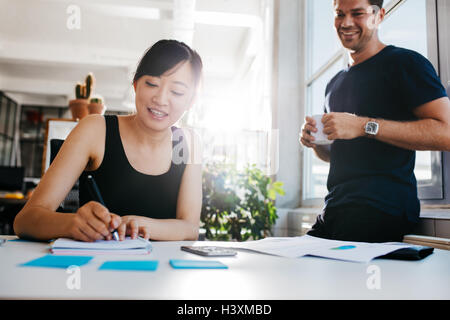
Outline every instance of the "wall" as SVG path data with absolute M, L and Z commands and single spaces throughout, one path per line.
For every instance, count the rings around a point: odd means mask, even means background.
M 303 70 L 299 70 L 302 62 L 300 58 L 304 56 L 301 51 L 302 35 L 301 28 L 304 20 L 300 18 L 304 2 L 295 0 L 275 1 L 276 10 L 275 25 L 275 56 L 277 67 L 277 72 L 274 76 L 276 80 L 276 88 L 274 118 L 274 129 L 279 130 L 279 166 L 276 179 L 283 182 L 286 195 L 277 199 L 277 208 L 298 208 L 301 203 L 301 149 L 298 139 L 304 116 L 303 111 L 303 104 L 304 96 L 302 92 L 302 82 L 304 78 Z

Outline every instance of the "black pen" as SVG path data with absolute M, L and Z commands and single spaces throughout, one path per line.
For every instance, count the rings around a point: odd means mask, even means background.
M 104 202 L 99 189 L 92 175 L 88 175 L 87 178 L 88 182 L 88 186 L 91 196 L 95 199 L 105 207 L 106 207 L 105 203 Z M 112 233 L 114 240 L 119 241 L 119 238 L 118 233 L 116 228 Z

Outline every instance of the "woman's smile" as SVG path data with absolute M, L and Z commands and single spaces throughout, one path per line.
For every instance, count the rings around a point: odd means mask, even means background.
M 161 120 L 167 117 L 168 117 L 168 113 L 162 111 L 155 108 L 146 107 L 153 119 Z

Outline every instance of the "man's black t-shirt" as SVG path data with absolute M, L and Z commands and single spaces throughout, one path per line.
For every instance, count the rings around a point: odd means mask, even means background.
M 327 85 L 325 112 L 346 112 L 360 116 L 398 121 L 408 121 L 417 120 L 413 112 L 415 108 L 433 100 L 446 96 L 446 92 L 430 62 L 417 52 L 393 46 L 387 46 L 376 55 L 358 65 L 340 71 Z M 351 140 L 337 140 L 331 145 L 330 168 L 327 185 L 329 192 L 325 199 L 326 207 L 334 207 L 351 204 L 362 204 L 369 205 L 393 215 L 406 217 L 412 222 L 418 222 L 420 206 L 417 194 L 417 185 L 413 170 L 415 165 L 415 151 L 403 149 L 365 136 Z

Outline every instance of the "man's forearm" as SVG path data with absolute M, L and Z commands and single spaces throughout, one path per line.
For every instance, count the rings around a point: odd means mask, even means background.
M 379 131 L 376 137 L 376 139 L 393 145 L 402 148 L 412 150 L 450 151 L 450 124 L 434 119 L 424 119 L 420 120 L 407 122 L 402 122 L 386 120 L 379 120 Z

